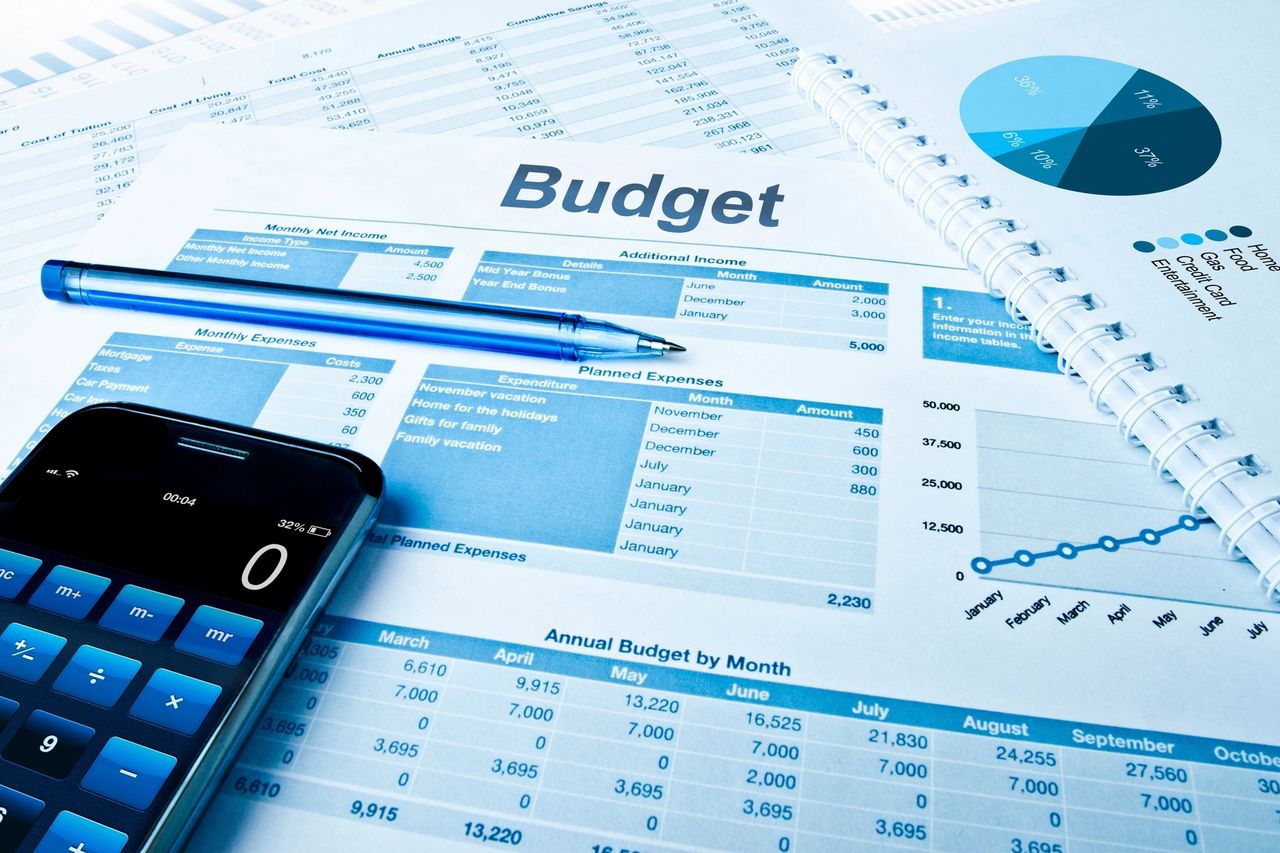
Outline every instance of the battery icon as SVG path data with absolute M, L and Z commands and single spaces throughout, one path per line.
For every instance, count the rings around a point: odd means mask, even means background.
M 322 537 L 329 537 L 332 533 L 331 529 L 316 525 L 310 525 L 306 531 L 308 534 Z

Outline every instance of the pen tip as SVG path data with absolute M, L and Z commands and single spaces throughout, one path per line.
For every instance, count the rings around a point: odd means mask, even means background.
M 661 338 L 651 337 L 640 337 L 639 346 L 644 349 L 652 350 L 660 354 L 664 354 L 668 352 L 684 352 L 688 350 L 685 347 Z

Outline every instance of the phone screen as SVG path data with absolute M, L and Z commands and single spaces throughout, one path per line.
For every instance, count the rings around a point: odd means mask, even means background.
M 71 849 L 131 849 L 140 842 L 190 768 L 301 596 L 309 588 L 366 491 L 360 468 L 343 457 L 222 430 L 119 409 L 81 411 L 50 433 L 0 491 L 0 753 L 0 850 L 33 849 L 47 836 Z

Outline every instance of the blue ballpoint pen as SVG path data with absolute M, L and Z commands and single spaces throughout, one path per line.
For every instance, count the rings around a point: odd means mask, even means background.
M 658 356 L 686 348 L 650 334 L 574 314 L 323 288 L 55 260 L 45 262 L 41 275 L 42 292 L 52 300 L 227 321 L 240 321 L 338 333 L 371 336 L 573 361 L 588 359 Z

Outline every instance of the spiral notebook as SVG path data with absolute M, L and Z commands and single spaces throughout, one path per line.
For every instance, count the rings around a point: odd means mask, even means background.
M 1266 596 L 1280 596 L 1280 483 L 1266 461 L 1280 458 L 1274 392 L 1278 346 L 1268 326 L 1280 312 L 1274 284 L 1279 269 L 1257 183 L 1273 182 L 1261 156 L 1267 134 L 1233 91 L 1226 69 L 1171 49 L 1154 68 L 1173 67 L 1187 88 L 1149 69 L 1109 57 L 1153 52 L 1134 46 L 1144 16 L 1166 11 L 1147 4 L 1122 8 L 1047 5 L 913 34 L 914 42 L 862 53 L 887 76 L 863 75 L 839 55 L 802 50 L 791 74 L 795 89 L 972 272 L 1013 321 L 1029 330 L 1040 350 L 1057 355 L 1057 369 L 1078 383 L 1096 409 L 1114 416 L 1119 439 L 1144 448 L 1152 474 L 1181 486 L 1186 526 L 1212 519 L 1228 556 L 1252 561 Z M 1129 543 L 1154 544 L 1178 527 L 1020 552 L 1009 561 L 1028 566 L 1041 556 L 1072 558 L 1084 549 L 1114 550 Z M 1055 55 L 1028 55 L 1038 33 L 1055 32 Z M 989 573 L 993 562 L 979 557 L 972 569 Z M 1252 61 L 1273 62 L 1241 45 Z

